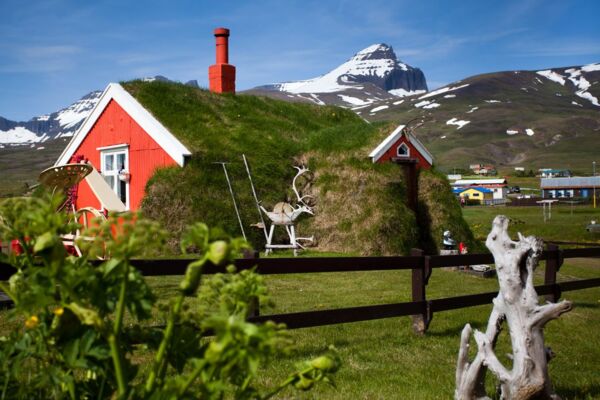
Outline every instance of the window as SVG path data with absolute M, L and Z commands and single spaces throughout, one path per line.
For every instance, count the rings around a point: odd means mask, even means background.
M 397 156 L 400 157 L 409 157 L 410 155 L 410 150 L 406 143 L 402 143 L 398 146 L 397 151 Z
M 119 179 L 119 174 L 122 172 L 129 172 L 128 145 L 120 145 L 118 146 L 112 146 L 104 148 L 100 148 L 101 152 L 101 173 L 107 183 L 113 190 L 126 207 L 129 210 L 129 182 Z

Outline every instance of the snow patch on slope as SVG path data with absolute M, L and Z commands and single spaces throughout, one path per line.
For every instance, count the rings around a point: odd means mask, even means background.
M 379 106 L 374 108 L 370 110 L 371 113 L 375 113 L 382 110 L 389 108 L 389 106 L 387 105 L 381 105 L 383 106 Z
M 0 143 L 5 144 L 21 144 L 36 143 L 41 141 L 41 137 L 37 135 L 33 132 L 24 127 L 18 126 L 14 128 L 7 131 L 0 131 Z
M 430 101 L 425 100 L 420 102 L 419 102 L 414 105 L 417 109 L 418 108 L 422 107 L 431 103 Z
M 598 99 L 589 92 L 587 90 L 593 85 L 581 74 L 584 72 L 600 71 L 600 64 L 589 64 L 579 68 L 569 68 L 564 71 L 568 75 L 567 79 L 576 87 L 575 95 L 576 95 L 589 101 L 595 106 L 600 106 Z M 566 81 L 564 76 L 552 70 L 545 70 L 543 71 L 538 71 L 537 74 L 544 76 L 547 78 L 564 86 Z
M 600 71 L 600 63 L 593 63 L 595 64 L 590 64 L 586 65 L 581 68 L 582 71 L 587 72 Z
M 393 89 L 388 91 L 389 93 L 398 97 L 403 97 L 421 94 L 427 92 L 424 90 L 415 90 L 411 91 L 400 88 L 398 89 Z
M 590 64 L 581 68 L 582 69 L 571 68 L 564 71 L 569 74 L 568 78 L 578 90 L 575 93 L 576 95 L 589 101 L 596 106 L 600 106 L 597 98 L 587 91 L 592 85 L 587 79 L 581 75 L 582 71 L 587 72 L 583 69 L 587 68 L 588 70 L 595 71 L 596 65 Z M 598 69 L 600 71 L 600 65 Z
M 550 80 L 560 84 L 564 86 L 565 82 L 565 80 L 563 76 L 551 70 L 545 70 L 541 71 L 537 71 L 536 73 L 540 75 L 545 77 Z
M 459 120 L 456 118 L 452 118 L 445 123 L 448 125 L 454 125 L 458 126 L 457 129 L 458 130 L 470 123 L 470 121 L 464 120 Z
M 344 95 L 338 94 L 338 98 L 339 96 L 344 102 L 358 106 L 366 105 L 371 104 L 370 98 L 368 101 L 366 101 L 355 97 Z
M 575 94 L 580 97 L 589 100 L 593 105 L 598 106 L 600 106 L 600 103 L 599 103 L 597 98 L 590 93 L 589 92 L 577 91 Z
M 463 85 L 451 87 L 449 86 L 438 89 L 430 92 L 418 98 L 420 100 L 431 97 L 441 94 L 461 89 L 465 87 L 469 86 L 469 84 L 465 84 Z

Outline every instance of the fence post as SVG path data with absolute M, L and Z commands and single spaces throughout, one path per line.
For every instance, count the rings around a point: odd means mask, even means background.
M 260 306 L 258 297 L 253 297 L 250 301 L 248 312 L 248 318 L 257 317 L 260 315 Z M 260 254 L 258 251 L 250 250 L 252 251 L 245 251 L 243 255 L 244 259 L 258 259 Z
M 556 283 L 556 279 L 557 273 L 562 265 L 563 261 L 562 255 L 558 245 L 554 244 L 547 244 L 547 251 L 549 252 L 548 257 L 546 261 L 545 278 L 544 283 L 546 285 L 554 285 L 551 294 L 546 295 L 546 300 L 553 303 L 557 302 L 561 295 L 560 289 Z
M 429 257 L 424 256 L 423 250 L 417 249 L 411 249 L 410 256 L 420 256 L 422 261 L 420 262 L 418 266 L 412 269 L 412 302 L 423 302 L 423 308 L 421 314 L 412 315 L 412 323 L 413 331 L 418 334 L 421 335 L 425 334 L 431 320 L 431 312 L 428 304 L 426 300 L 426 287 L 431 271 L 429 264 Z

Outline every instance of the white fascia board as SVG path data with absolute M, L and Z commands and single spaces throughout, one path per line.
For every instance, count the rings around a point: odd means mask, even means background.
M 433 165 L 433 157 L 431 154 L 419 140 L 413 135 L 412 134 L 408 134 L 408 139 L 428 162 L 431 165 Z
M 388 150 L 390 146 L 398 140 L 402 135 L 402 131 L 406 125 L 399 125 L 395 130 L 372 151 L 369 155 L 370 158 L 372 158 L 372 162 L 374 163 Z
M 171 133 L 147 110 L 120 85 L 117 83 L 110 83 L 101 96 L 100 100 L 96 106 L 73 137 L 57 161 L 55 165 L 59 165 L 68 163 L 71 157 L 79 147 L 102 113 L 111 100 L 115 100 L 132 119 L 136 121 L 145 132 L 152 137 L 167 154 L 181 166 L 184 165 L 185 157 L 191 155 L 190 151 Z
M 119 144 L 101 147 L 96 148 L 96 150 L 100 151 L 116 149 L 127 148 L 129 147 L 129 144 L 122 143 L 124 144 Z

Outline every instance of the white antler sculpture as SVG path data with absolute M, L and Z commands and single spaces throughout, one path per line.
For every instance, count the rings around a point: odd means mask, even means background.
M 292 182 L 292 188 L 297 198 L 297 203 L 294 207 L 289 203 L 283 202 L 277 203 L 274 207 L 272 211 L 268 211 L 261 204 L 260 208 L 268 217 L 272 222 L 269 233 L 267 237 L 267 254 L 274 248 L 293 248 L 295 256 L 298 248 L 306 248 L 298 241 L 304 241 L 313 242 L 314 237 L 296 237 L 294 223 L 299 216 L 304 213 L 314 215 L 312 207 L 308 205 L 307 200 L 314 198 L 309 195 L 301 195 L 296 185 L 297 179 L 302 175 L 310 171 L 304 166 L 293 166 L 298 171 Z M 290 239 L 290 245 L 272 245 L 273 234 L 275 226 L 284 226 Z
M 313 199 L 313 196 L 309 195 L 303 195 L 301 196 L 296 186 L 296 182 L 299 177 L 304 174 L 310 171 L 309 169 L 304 166 L 298 167 L 299 166 L 294 166 L 294 168 L 298 170 L 298 172 L 293 179 L 292 184 L 292 186 L 293 190 L 296 195 L 298 202 L 299 203 L 305 206 L 310 210 L 312 211 L 311 207 L 305 202 L 305 199 Z

